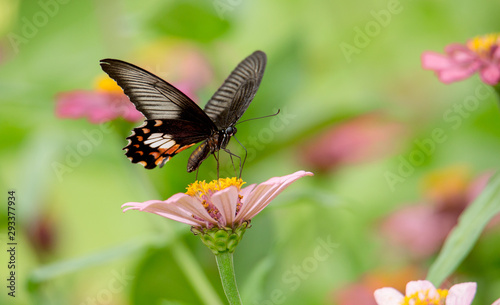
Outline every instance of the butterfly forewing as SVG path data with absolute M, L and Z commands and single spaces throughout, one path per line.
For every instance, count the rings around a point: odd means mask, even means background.
M 188 97 L 176 88 L 160 78 L 134 65 L 119 60 L 111 59 L 103 59 L 101 62 L 101 67 L 111 78 L 115 80 L 139 111 L 148 119 L 179 119 L 196 122 L 200 121 L 209 128 L 213 128 L 214 125 L 201 108 Z
M 241 62 L 232 72 L 212 97 L 203 109 L 216 125 L 218 129 L 224 129 L 235 124 L 241 117 L 246 110 L 253 99 L 258 89 L 263 76 L 264 71 L 267 59 L 265 53 L 261 51 L 256 51 Z

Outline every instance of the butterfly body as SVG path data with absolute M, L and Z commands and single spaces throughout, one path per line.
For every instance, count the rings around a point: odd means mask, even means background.
M 209 101 L 203 110 L 195 103 L 175 87 L 156 76 L 136 66 L 119 60 L 111 59 L 101 60 L 101 67 L 107 74 L 117 82 L 137 108 L 146 118 L 144 124 L 132 130 L 132 135 L 127 138 L 129 143 L 125 148 L 127 157 L 134 163 L 139 163 L 148 169 L 161 167 L 175 155 L 199 142 L 203 142 L 193 152 L 188 160 L 187 171 L 191 172 L 197 169 L 208 156 L 220 150 L 225 150 L 231 138 L 237 131 L 235 125 L 248 107 L 256 93 L 262 78 L 266 62 L 266 54 L 260 51 L 256 51 L 240 63 L 233 71 Z

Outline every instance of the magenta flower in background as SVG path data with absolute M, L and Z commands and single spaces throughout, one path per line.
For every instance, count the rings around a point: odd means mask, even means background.
M 334 126 L 330 129 L 301 146 L 300 156 L 306 165 L 314 169 L 324 171 L 333 170 L 340 166 L 345 165 L 371 161 L 385 156 L 397 150 L 398 146 L 398 141 L 405 132 L 404 126 L 400 123 L 385 117 L 381 114 L 375 113 L 370 113 L 354 118 Z
M 244 183 L 241 179 L 233 178 L 226 178 L 213 181 L 209 183 L 197 181 L 189 185 L 186 193 L 178 193 L 165 200 L 152 200 L 141 203 L 137 202 L 130 202 L 123 205 L 124 211 L 137 210 L 151 213 L 190 225 L 195 228 L 201 229 L 222 228 L 235 228 L 247 223 L 262 210 L 279 194 L 293 182 L 302 177 L 314 175 L 310 172 L 299 171 L 293 174 L 281 177 L 275 177 L 258 185 L 253 184 L 241 189 Z
M 122 117 L 124 119 L 131 122 L 135 122 L 145 118 L 135 107 L 117 84 L 111 79 L 106 77 L 98 80 L 97 89 L 92 91 L 88 90 L 77 90 L 61 93 L 56 98 L 56 116 L 60 118 L 65 118 L 76 119 L 84 117 L 94 124 L 99 124 Z
M 406 289 L 406 295 L 401 294 L 400 292 L 393 288 L 384 288 L 378 289 L 374 292 L 374 296 L 378 305 L 412 305 L 416 304 L 453 305 L 470 305 L 475 295 L 477 283 L 470 282 L 453 285 L 449 290 L 443 289 L 436 289 L 431 282 L 423 280 L 419 281 L 412 281 L 407 284 Z
M 336 289 L 333 294 L 332 303 L 340 305 L 377 305 L 377 304 L 373 296 L 374 291 L 380 287 L 389 286 L 401 289 L 406 287 L 400 283 L 406 283 L 412 279 L 422 276 L 425 272 L 414 266 L 407 266 L 402 268 L 394 269 L 386 267 L 382 267 L 378 269 L 369 271 L 369 272 L 362 275 L 356 282 L 347 284 Z
M 154 45 L 138 54 L 140 66 L 151 72 L 160 76 L 173 85 L 196 102 L 196 91 L 208 85 L 212 78 L 212 70 L 209 63 L 198 49 L 187 44 L 170 44 L 164 45 Z M 105 77 L 98 80 L 95 90 L 77 90 L 61 93 L 56 98 L 56 117 L 76 119 L 85 117 L 92 123 L 97 124 L 116 119 L 120 117 L 133 123 L 145 118 L 129 100 L 122 90 L 112 79 Z M 152 67 L 148 66 L 148 62 L 159 62 L 163 64 Z
M 425 258 L 437 252 L 451 230 L 456 224 L 461 213 L 470 204 L 486 185 L 491 173 L 482 174 L 471 182 L 470 174 L 465 167 L 455 166 L 431 173 L 424 181 L 424 199 L 421 203 L 401 208 L 393 213 L 385 219 L 381 227 L 382 232 L 389 242 L 405 249 L 413 257 L 419 259 Z M 498 217 L 489 224 L 493 225 L 498 223 Z
M 483 82 L 489 85 L 497 85 L 500 81 L 500 34 L 491 34 L 470 39 L 464 46 L 464 44 L 453 43 L 445 47 L 445 55 L 430 51 L 424 52 L 421 57 L 422 65 L 424 69 L 435 71 L 440 81 L 447 84 L 465 79 L 478 72 Z

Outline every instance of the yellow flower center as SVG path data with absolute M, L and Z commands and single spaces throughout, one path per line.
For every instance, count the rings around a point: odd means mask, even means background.
M 490 34 L 482 36 L 479 36 L 471 39 L 467 42 L 467 46 L 468 48 L 476 53 L 481 56 L 489 56 L 491 53 L 492 48 L 495 46 L 499 46 L 500 44 L 500 33 L 493 33 L 495 34 Z
M 422 291 L 414 293 L 414 294 L 409 296 L 405 296 L 405 297 L 401 304 L 402 305 L 444 305 L 445 303 L 446 298 L 448 294 L 448 290 L 444 289 L 437 289 L 438 295 L 438 296 L 429 297 L 429 291 L 422 292 Z
M 98 77 L 96 81 L 96 86 L 97 90 L 102 91 L 120 93 L 124 92 L 122 90 L 113 79 L 103 75 L 103 76 Z
M 241 179 L 234 177 L 232 178 L 221 178 L 217 180 L 214 180 L 208 183 L 204 181 L 196 181 L 189 185 L 188 185 L 187 189 L 186 194 L 190 196 L 195 196 L 201 197 L 204 195 L 210 195 L 217 191 L 222 190 L 230 186 L 236 186 L 239 190 L 245 182 Z

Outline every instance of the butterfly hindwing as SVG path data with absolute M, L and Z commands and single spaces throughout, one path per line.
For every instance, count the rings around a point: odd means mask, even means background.
M 128 137 L 129 143 L 125 148 L 127 157 L 134 163 L 141 163 L 146 169 L 151 169 L 157 166 L 161 167 L 174 156 L 178 153 L 207 138 L 207 132 L 199 125 L 180 120 L 146 120 L 143 125 L 134 129 L 131 136 Z
M 224 129 L 235 124 L 239 120 L 246 110 L 253 99 L 258 89 L 262 79 L 267 60 L 265 53 L 261 51 L 256 51 L 241 62 L 238 65 L 231 73 L 205 106 L 204 111 L 212 120 L 219 129 Z

